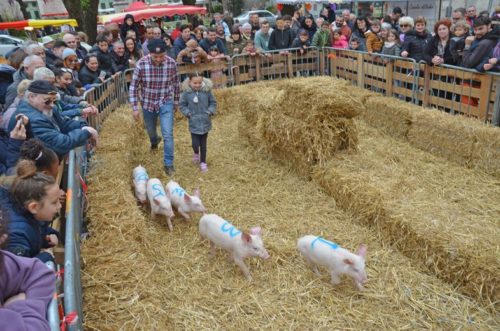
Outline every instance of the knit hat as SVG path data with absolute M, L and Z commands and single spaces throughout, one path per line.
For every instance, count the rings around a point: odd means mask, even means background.
M 63 57 L 62 55 L 63 60 L 70 56 L 77 56 L 76 52 L 73 49 L 69 48 L 65 48 L 63 52 Z

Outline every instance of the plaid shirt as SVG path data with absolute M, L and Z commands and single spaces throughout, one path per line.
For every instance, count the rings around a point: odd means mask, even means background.
M 129 91 L 129 100 L 133 107 L 133 111 L 139 111 L 139 100 L 142 104 L 142 109 L 151 112 L 158 112 L 161 106 L 168 100 L 173 100 L 175 108 L 178 106 L 180 89 L 179 79 L 177 75 L 176 64 L 174 60 L 167 56 L 164 62 L 160 65 L 153 64 L 150 54 L 139 60 L 136 65 Z M 141 92 L 141 96 L 139 96 L 139 89 Z

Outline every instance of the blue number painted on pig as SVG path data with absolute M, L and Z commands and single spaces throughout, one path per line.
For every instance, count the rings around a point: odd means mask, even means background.
M 153 183 L 152 188 L 155 192 L 155 196 L 154 194 L 153 198 L 156 198 L 160 196 L 165 196 L 165 194 L 163 188 L 160 184 L 154 184 Z
M 227 232 L 232 239 L 242 233 L 238 230 L 232 225 L 228 222 L 227 221 L 221 225 L 221 231 L 226 233 Z
M 312 241 L 311 244 L 311 250 L 313 250 L 314 246 L 314 244 L 318 241 L 319 241 L 329 246 L 330 248 L 335 250 L 336 249 L 340 246 L 332 242 L 326 240 L 320 237 L 318 237 Z
M 185 192 L 182 188 L 178 187 L 177 187 L 172 190 L 172 195 L 177 195 L 182 198 L 184 196 Z
M 139 172 L 135 178 L 136 181 L 145 181 L 149 180 L 149 178 L 147 174 L 147 173 L 144 172 L 140 172 L 140 174 Z

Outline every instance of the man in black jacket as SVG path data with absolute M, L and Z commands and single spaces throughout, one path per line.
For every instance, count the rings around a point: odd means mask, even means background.
M 462 66 L 466 68 L 472 68 L 477 70 L 481 70 L 482 63 L 485 58 L 491 57 L 492 52 L 499 38 L 498 33 L 491 28 L 491 20 L 487 17 L 481 16 L 474 20 L 474 36 L 470 36 L 466 38 L 464 52 L 463 50 Z
M 113 49 L 111 52 L 111 56 L 114 62 L 117 72 L 125 71 L 125 70 L 129 68 L 128 61 L 128 60 L 125 55 L 125 50 L 123 42 L 119 41 L 118 41 L 113 44 Z
M 270 50 L 279 50 L 286 49 L 290 48 L 293 42 L 293 32 L 289 29 L 285 29 L 285 23 L 282 17 L 278 17 L 276 21 L 276 29 L 271 33 L 268 46 Z
M 103 32 L 97 36 L 96 41 L 96 45 L 90 51 L 90 53 L 96 53 L 99 64 L 99 69 L 106 72 L 110 76 L 114 74 L 117 70 L 110 52 L 109 49 L 109 45 L 107 36 Z

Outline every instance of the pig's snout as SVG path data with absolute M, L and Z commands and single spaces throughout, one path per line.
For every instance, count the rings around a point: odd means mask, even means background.
M 266 251 L 265 251 L 261 254 L 261 258 L 265 260 L 269 259 L 270 257 L 269 253 Z

